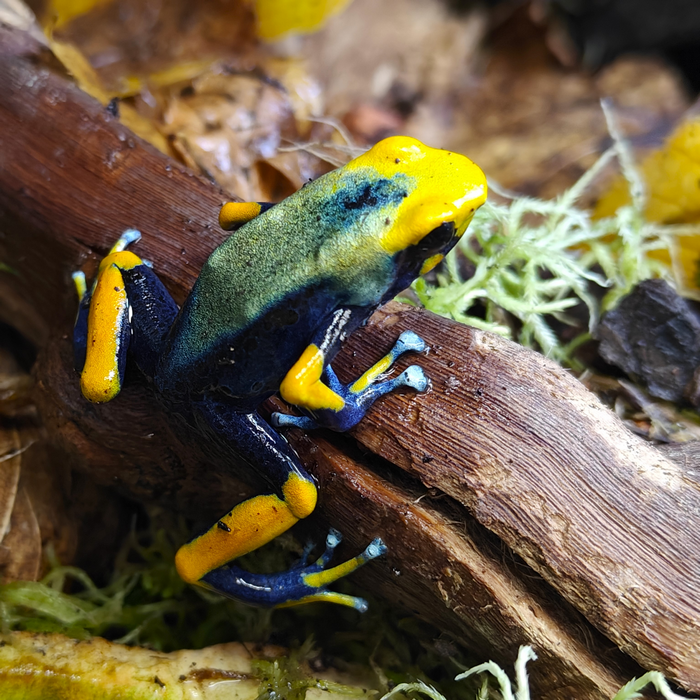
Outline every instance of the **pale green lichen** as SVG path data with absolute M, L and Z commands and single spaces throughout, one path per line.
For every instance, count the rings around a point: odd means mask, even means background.
M 504 669 L 492 661 L 477 665 L 456 676 L 455 680 L 459 681 L 480 673 L 489 674 L 495 678 L 499 695 L 502 700 L 531 700 L 531 696 L 526 666 L 529 661 L 538 659 L 531 646 L 526 645 L 520 647 L 515 666 L 516 687 L 514 692 L 510 679 Z M 651 684 L 665 700 L 684 700 L 683 696 L 674 693 L 661 673 L 652 671 L 628 683 L 616 693 L 612 700 L 633 700 L 644 696 L 639 692 Z M 432 687 L 422 682 L 400 684 L 382 697 L 381 700 L 389 700 L 395 696 L 414 696 L 417 692 L 433 700 L 446 700 L 445 696 Z M 481 687 L 477 693 L 476 700 L 487 700 L 494 697 L 488 683 L 488 677 L 485 677 Z
M 565 312 L 581 302 L 587 307 L 590 329 L 595 327 L 601 311 L 611 307 L 637 283 L 652 276 L 673 280 L 672 267 L 649 253 L 664 250 L 671 256 L 672 237 L 700 232 L 698 226 L 665 226 L 648 222 L 643 216 L 646 200 L 644 183 L 634 165 L 629 149 L 620 134 L 610 109 L 603 104 L 613 144 L 572 187 L 551 201 L 509 194 L 491 182 L 491 190 L 509 202 L 504 204 L 489 200 L 476 214 L 466 236 L 459 242 L 457 255 L 450 255 L 433 284 L 421 278 L 413 286 L 421 303 L 431 311 L 480 328 L 496 332 L 531 347 L 537 347 L 545 354 L 561 362 L 570 362 L 573 348 L 562 343 L 552 325 L 552 319 L 571 324 Z M 592 183 L 614 159 L 618 161 L 632 193 L 632 203 L 619 209 L 613 217 L 595 220 L 579 202 Z M 591 289 L 594 284 L 607 290 L 601 303 Z

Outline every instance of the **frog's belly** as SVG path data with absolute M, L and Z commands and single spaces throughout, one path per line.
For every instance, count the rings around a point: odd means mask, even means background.
M 219 364 L 220 371 L 212 379 L 212 387 L 223 392 L 234 400 L 247 404 L 257 399 L 261 400 L 277 390 L 284 377 L 298 359 L 313 337 L 315 329 L 306 322 L 300 321 L 297 327 L 279 327 L 272 329 L 262 329 L 254 328 L 240 336 L 235 344 L 235 350 L 225 360 L 228 364 Z
M 327 326 L 328 320 L 338 306 L 342 305 L 336 295 L 318 290 L 306 290 L 279 302 L 257 321 L 240 330 L 222 331 L 210 350 L 195 356 L 190 351 L 193 344 L 188 343 L 186 325 L 182 325 L 159 363 L 156 382 L 161 392 L 173 396 L 219 391 L 229 396 L 231 400 L 247 407 L 256 399 L 261 400 L 277 390 L 283 378 L 317 334 Z

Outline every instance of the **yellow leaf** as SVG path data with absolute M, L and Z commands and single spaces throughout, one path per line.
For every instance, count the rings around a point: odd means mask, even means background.
M 113 0 L 50 0 L 47 4 L 43 14 L 44 18 L 43 22 L 44 26 L 50 25 L 53 29 L 57 29 L 67 24 L 72 20 L 88 12 L 97 6 L 109 4 Z
M 59 41 L 49 37 L 49 41 L 52 52 L 68 72 L 75 80 L 79 87 L 105 106 L 112 97 L 105 91 L 97 74 L 87 59 L 77 47 L 67 42 Z
M 700 224 L 700 118 L 683 121 L 668 139 L 662 149 L 651 154 L 641 163 L 640 170 L 646 183 L 648 196 L 645 216 L 651 221 L 666 224 Z M 675 237 L 672 249 L 673 265 L 682 291 L 697 297 L 700 287 L 700 234 Z M 611 216 L 620 207 L 630 202 L 628 186 L 624 178 L 619 178 L 609 191 L 598 203 L 595 210 L 595 217 Z
M 77 47 L 68 43 L 49 38 L 49 43 L 52 51 L 56 57 L 73 77 L 80 88 L 104 105 L 108 104 L 114 95 L 106 91 L 98 75 L 87 59 Z M 119 109 L 120 121 L 137 135 L 145 140 L 162 152 L 171 157 L 175 155 L 168 141 L 152 122 L 140 115 L 132 106 L 125 104 L 120 104 Z
M 255 0 L 255 7 L 258 25 L 258 35 L 265 40 L 276 40 L 289 33 L 310 33 L 320 28 L 330 16 L 341 11 L 351 0 Z

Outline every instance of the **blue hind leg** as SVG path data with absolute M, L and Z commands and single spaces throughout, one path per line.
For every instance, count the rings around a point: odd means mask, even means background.
M 328 602 L 351 607 L 361 612 L 367 611 L 367 604 L 364 599 L 327 590 L 328 585 L 350 573 L 369 561 L 382 555 L 386 550 L 384 543 L 378 538 L 372 541 L 361 554 L 335 567 L 326 568 L 342 538 L 338 531 L 331 529 L 326 539 L 326 550 L 313 564 L 307 564 L 307 559 L 312 547 L 306 546 L 301 560 L 286 572 L 272 575 L 254 574 L 232 565 L 216 569 L 203 576 L 202 584 L 230 597 L 261 606 L 287 607 L 310 602 Z
M 337 531 L 331 531 L 326 541 L 326 551 L 315 563 L 306 564 L 312 547 L 307 546 L 301 560 L 287 571 L 270 575 L 252 574 L 228 563 L 236 558 L 254 550 L 278 536 L 314 510 L 317 495 L 316 486 L 299 461 L 289 444 L 257 414 L 238 411 L 224 400 L 205 396 L 195 407 L 196 412 L 213 431 L 230 446 L 235 455 L 252 465 L 264 476 L 273 488 L 273 492 L 253 497 L 235 506 L 208 530 L 181 547 L 176 556 L 176 568 L 185 581 L 217 591 L 227 596 L 257 605 L 276 607 L 321 600 L 349 606 L 361 611 L 367 608 L 364 600 L 326 590 L 329 584 L 383 553 L 385 548 L 381 540 L 375 540 L 358 556 L 333 568 L 326 567 L 341 537 Z
M 422 352 L 427 345 L 414 331 L 404 331 L 390 352 L 368 370 L 357 380 L 347 385 L 341 383 L 330 365 L 325 366 L 323 377 L 330 388 L 344 400 L 344 406 L 338 411 L 324 409 L 311 412 L 309 416 L 298 417 L 279 413 L 273 414 L 272 420 L 274 427 L 298 427 L 304 429 L 327 427 L 340 432 L 350 429 L 362 419 L 369 408 L 378 398 L 401 387 L 408 387 L 422 392 L 428 388 L 429 382 L 422 369 L 415 365 L 409 367 L 395 378 L 383 381 L 376 381 L 389 370 L 398 357 L 407 352 Z

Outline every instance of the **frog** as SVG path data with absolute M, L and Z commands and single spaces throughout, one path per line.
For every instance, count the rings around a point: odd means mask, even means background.
M 306 546 L 299 561 L 287 571 L 256 575 L 236 565 L 235 560 L 275 539 L 314 511 L 318 497 L 317 484 L 285 437 L 286 428 L 350 430 L 378 398 L 399 388 L 420 392 L 428 390 L 430 382 L 418 364 L 389 379 L 392 364 L 404 353 L 425 351 L 427 344 L 413 331 L 404 331 L 385 356 L 348 385 L 341 382 L 330 365 L 346 338 L 365 323 L 376 310 L 438 264 L 463 235 L 488 192 L 484 173 L 467 157 L 451 151 L 432 148 L 409 136 L 392 136 L 381 141 L 345 165 L 319 177 L 279 203 L 226 202 L 219 212 L 219 225 L 231 235 L 210 255 L 184 304 L 179 308 L 149 263 L 127 248 L 142 238 L 136 229 L 124 232 L 100 264 L 90 290 L 83 272 L 73 274 L 79 302 L 73 337 L 75 364 L 84 398 L 98 404 L 115 399 L 122 388 L 129 356 L 168 408 L 225 448 L 233 463 L 244 462 L 260 474 L 267 485 L 265 492 L 238 503 L 206 530 L 182 545 L 175 557 L 176 569 L 184 581 L 257 606 L 281 607 L 323 600 L 365 611 L 366 600 L 329 589 L 330 584 L 386 552 L 385 543 L 377 536 L 359 555 L 332 567 L 331 558 L 343 536 L 331 528 L 320 556 L 311 561 L 312 543 Z M 266 421 L 257 409 L 275 393 L 298 410 L 299 415 L 276 412 Z

